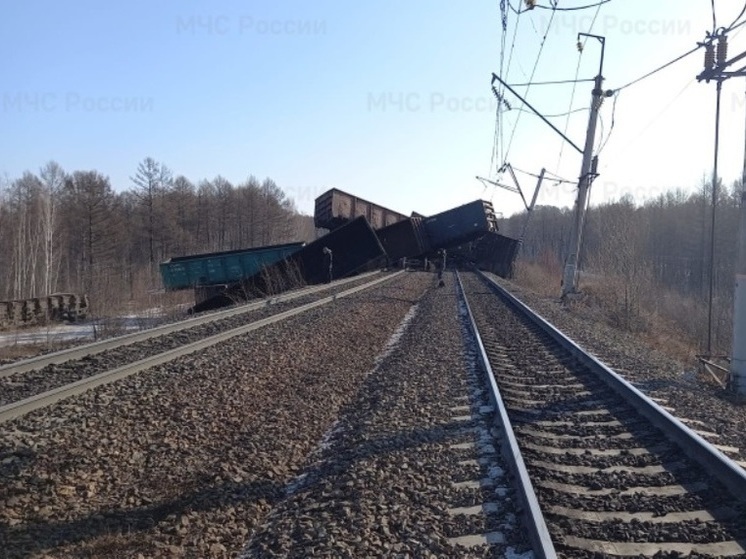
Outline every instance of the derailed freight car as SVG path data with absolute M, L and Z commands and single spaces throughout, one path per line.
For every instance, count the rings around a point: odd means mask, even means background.
M 224 306 L 253 297 L 282 292 L 288 289 L 308 284 L 316 284 L 338 279 L 382 265 L 385 260 L 385 252 L 375 233 L 365 218 L 361 216 L 306 245 L 283 260 L 266 267 L 260 272 L 228 286 L 225 291 L 195 305 L 191 311 L 199 312 Z
M 331 267 L 331 279 L 339 279 L 381 264 L 386 254 L 375 232 L 365 217 L 361 216 L 310 243 L 287 260 L 296 264 L 300 274 L 307 284 L 322 283 L 330 279 L 330 265 Z
M 199 254 L 172 258 L 160 264 L 160 270 L 165 289 L 169 291 L 205 286 L 222 285 L 233 283 L 252 276 L 258 273 L 264 268 L 282 260 L 297 252 L 304 246 L 303 242 L 283 244 L 227 251 Z
M 365 217 L 372 228 L 377 230 L 397 222 L 407 219 L 407 216 L 378 205 L 335 188 L 324 193 L 315 199 L 314 223 L 317 228 L 333 230 L 359 217 Z
M 423 224 L 423 220 L 418 217 L 412 217 L 378 230 L 376 233 L 391 262 L 399 261 L 403 258 L 416 258 L 421 256 L 430 252 L 430 245 Z
M 497 225 L 493 208 L 490 202 L 478 200 L 477 201 L 428 217 L 415 216 L 376 231 L 381 243 L 392 262 L 405 258 L 434 257 L 439 249 L 450 249 L 468 243 L 497 230 Z
M 475 201 L 437 214 L 424 219 L 424 225 L 431 249 L 451 248 L 471 241 L 491 232 L 497 232 L 498 228 L 494 208 L 490 202 L 482 200 Z
M 471 265 L 483 270 L 488 271 L 505 278 L 511 278 L 513 275 L 514 263 L 521 243 L 516 239 L 496 233 L 490 232 L 476 240 L 453 248 L 449 252 L 449 256 L 465 265 Z

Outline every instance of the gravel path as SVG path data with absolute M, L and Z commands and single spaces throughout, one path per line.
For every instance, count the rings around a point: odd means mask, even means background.
M 447 276 L 447 287 L 430 289 L 411 313 L 401 336 L 366 379 L 354 401 L 342 409 L 338 421 L 304 467 L 303 472 L 286 490 L 287 497 L 275 505 L 266 523 L 252 537 L 243 555 L 243 559 L 270 557 L 501 557 L 530 557 L 522 530 L 517 522 L 513 492 L 503 462 L 495 453 L 496 442 L 489 431 L 495 420 L 477 381 L 473 346 L 464 341 L 464 327 L 457 318 L 459 309 L 453 277 Z M 492 545 L 485 545 L 484 538 L 466 539 L 471 535 L 487 535 Z
M 0 547 L 5 557 L 149 557 L 235 557 L 275 504 L 280 503 L 314 448 L 344 410 L 357 400 L 380 351 L 425 288 L 432 286 L 432 274 L 410 274 L 382 286 L 162 366 L 97 389 L 4 424 L 0 437 Z

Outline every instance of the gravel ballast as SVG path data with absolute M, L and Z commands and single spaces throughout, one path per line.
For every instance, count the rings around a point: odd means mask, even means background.
M 711 443 L 721 448 L 725 454 L 739 463 L 742 467 L 746 467 L 746 405 L 737 403 L 723 390 L 710 382 L 706 382 L 692 371 L 692 367 L 679 362 L 644 344 L 640 339 L 611 327 L 602 321 L 583 316 L 564 305 L 558 299 L 540 296 L 507 280 L 488 274 L 490 278 L 506 288 L 585 349 L 597 357 L 645 393 L 655 399 Z
M 310 293 L 289 301 L 276 302 L 257 308 L 248 307 L 245 312 L 221 319 L 219 311 L 210 313 L 215 315 L 213 321 L 176 332 L 117 347 L 81 358 L 49 365 L 37 370 L 21 372 L 0 379 L 0 406 L 4 406 L 58 387 L 156 355 L 280 313 L 345 291 L 357 286 L 379 278 L 375 276 L 345 282 L 341 285 L 330 285 L 328 289 Z
M 476 375 L 474 347 L 464 340 L 465 329 L 458 319 L 459 305 L 453 277 L 448 276 L 445 288 L 430 289 L 410 313 L 408 325 L 366 379 L 354 401 L 342 409 L 337 423 L 305 466 L 300 476 L 286 489 L 287 497 L 275 506 L 266 523 L 252 537 L 241 558 L 326 556 L 330 557 L 519 557 L 528 547 L 516 515 L 517 507 L 504 461 L 495 453 L 494 418 Z M 488 535 L 493 545 L 480 544 L 479 536 Z
M 235 557 L 273 506 L 282 500 L 314 448 L 338 418 L 339 411 L 354 402 L 388 339 L 426 288 L 431 287 L 433 275 L 410 274 L 377 288 L 252 333 L 68 400 L 4 424 L 0 439 L 0 545 L 5 557 Z

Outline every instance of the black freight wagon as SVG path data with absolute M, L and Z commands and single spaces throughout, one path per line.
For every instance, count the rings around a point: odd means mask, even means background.
M 488 271 L 505 278 L 511 278 L 513 274 L 513 267 L 520 245 L 518 240 L 496 233 L 490 232 L 474 241 L 449 249 L 448 258 L 462 265 L 475 266 L 482 270 Z
M 492 203 L 482 200 L 478 200 L 429 217 L 424 220 L 424 225 L 431 249 L 450 248 L 474 240 L 487 233 L 497 231 L 497 223 Z
M 329 280 L 329 263 L 331 260 L 332 274 L 332 279 L 339 279 L 353 274 L 375 265 L 380 266 L 386 255 L 377 236 L 365 217 L 361 216 L 310 243 L 289 258 L 288 262 L 296 264 L 302 278 L 309 284 L 322 283 Z M 332 251 L 330 256 L 325 249 Z
M 395 262 L 403 258 L 415 258 L 430 252 L 430 245 L 423 224 L 423 220 L 418 217 L 412 217 L 385 227 L 376 231 L 378 237 L 391 262 Z

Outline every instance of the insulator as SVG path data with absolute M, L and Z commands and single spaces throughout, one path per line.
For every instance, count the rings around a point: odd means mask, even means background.
M 704 68 L 708 69 L 712 68 L 715 64 L 715 51 L 714 46 L 711 42 L 705 45 L 705 51 Z
M 583 43 L 579 40 L 578 39 L 577 46 L 577 50 L 582 53 L 583 49 Z
M 720 35 L 717 46 L 717 64 L 721 65 L 725 63 L 727 59 L 727 37 L 724 35 Z
M 527 7 L 527 9 L 531 9 L 535 8 L 536 4 L 536 0 L 525 0 L 525 3 Z

